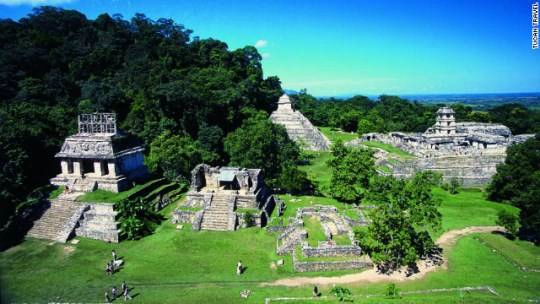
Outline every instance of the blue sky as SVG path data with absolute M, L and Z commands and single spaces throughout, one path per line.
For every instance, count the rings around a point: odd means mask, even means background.
M 0 18 L 20 19 L 31 11 L 32 6 L 46 4 L 83 11 L 91 20 L 101 13 L 119 13 L 128 18 L 138 11 L 154 19 L 161 17 L 171 18 L 189 28 L 202 38 L 212 37 L 227 42 L 231 49 L 257 44 L 262 57 L 265 76 L 277 75 L 285 88 L 298 90 L 304 88 L 314 95 L 386 94 L 486 93 L 491 92 L 540 92 L 540 49 L 533 50 L 531 46 L 531 0 L 407 1 L 355 1 L 351 0 L 257 1 L 138 0 L 0 0 Z

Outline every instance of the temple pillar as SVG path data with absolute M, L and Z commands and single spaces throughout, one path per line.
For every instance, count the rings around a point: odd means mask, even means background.
M 61 159 L 61 171 L 62 175 L 68 175 L 69 173 L 68 165 L 68 161 L 63 159 L 62 161 Z
M 102 161 L 98 160 L 95 160 L 93 164 L 94 166 L 94 173 L 98 176 L 102 176 L 103 174 L 102 165 Z
M 76 160 L 74 161 L 73 162 L 73 174 L 75 175 L 82 176 L 84 172 L 83 171 L 83 165 L 81 160 Z
M 109 161 L 107 164 L 110 177 L 111 176 L 117 176 L 117 167 L 115 161 L 113 160 L 114 161 Z

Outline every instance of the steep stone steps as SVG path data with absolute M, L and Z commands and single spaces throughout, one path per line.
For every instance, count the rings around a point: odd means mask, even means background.
M 289 109 L 290 105 L 283 106 L 280 104 L 277 110 L 272 113 L 271 117 L 270 117 L 273 123 L 279 124 L 284 126 L 290 138 L 305 145 L 307 149 L 314 150 L 328 150 L 330 146 L 330 142 L 317 128 L 312 125 L 310 121 L 299 112 Z M 291 104 L 287 96 L 283 97 L 285 104 Z
M 86 204 L 82 204 L 69 199 L 58 198 L 50 201 L 50 206 L 43 214 L 40 219 L 36 220 L 27 235 L 29 237 L 51 240 L 64 243 L 68 240 L 87 206 Z
M 216 194 L 212 199 L 211 204 L 209 209 L 204 211 L 203 218 L 201 225 L 201 230 L 214 230 L 223 231 L 234 230 L 234 224 L 231 228 L 231 218 L 236 216 L 233 211 L 234 206 L 229 204 L 231 197 L 227 195 L 221 194 Z

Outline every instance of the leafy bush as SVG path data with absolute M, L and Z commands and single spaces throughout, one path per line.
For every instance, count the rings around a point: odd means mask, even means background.
M 129 199 L 123 200 L 115 204 L 115 208 L 118 212 L 118 218 L 120 222 L 120 227 L 121 231 L 120 236 L 130 240 L 139 239 L 146 235 L 150 234 L 162 219 L 162 216 L 153 211 L 152 205 L 141 198 Z
M 386 296 L 393 299 L 400 298 L 400 290 L 396 287 L 395 283 L 391 283 L 387 285 L 387 287 Z
M 352 293 L 350 289 L 338 286 L 336 286 L 332 288 L 331 293 L 335 296 L 337 297 L 340 302 L 346 302 L 344 301 L 352 302 Z
M 516 215 L 510 212 L 505 209 L 503 209 L 498 212 L 497 217 L 496 224 L 504 227 L 507 231 L 510 238 L 514 238 L 517 233 L 519 229 L 519 217 Z
M 255 225 L 255 215 L 253 211 L 249 210 L 248 210 L 244 212 L 243 216 L 244 222 L 246 226 L 246 227 L 250 227 Z
M 455 194 L 459 193 L 460 187 L 461 185 L 458 179 L 454 177 L 452 177 L 449 184 L 448 190 L 450 194 Z

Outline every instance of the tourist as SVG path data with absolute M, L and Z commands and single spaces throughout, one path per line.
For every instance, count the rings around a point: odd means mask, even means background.
M 127 286 L 124 280 L 121 285 L 122 292 L 123 291 L 127 289 Z
M 110 262 L 107 262 L 106 271 L 107 275 L 112 275 L 112 266 Z
M 114 299 L 112 300 L 116 299 L 116 289 L 114 285 L 111 290 L 112 299 Z
M 110 303 L 110 299 L 107 290 L 105 293 L 105 301 L 106 303 Z
M 240 260 L 239 260 L 237 264 L 237 275 L 238 275 L 242 274 L 243 268 L 243 266 Z
M 129 291 L 128 288 L 125 288 L 123 291 L 124 301 L 129 300 L 127 299 L 131 300 L 133 298 L 129 295 Z
M 113 262 L 116 261 L 117 257 L 117 255 L 114 249 L 112 251 Z
M 313 293 L 313 297 L 319 297 L 320 295 L 319 290 L 318 292 L 318 288 L 319 287 L 315 286 L 313 288 L 312 295 Z

